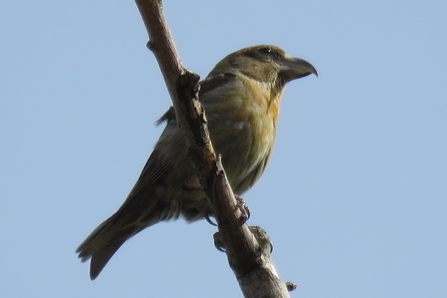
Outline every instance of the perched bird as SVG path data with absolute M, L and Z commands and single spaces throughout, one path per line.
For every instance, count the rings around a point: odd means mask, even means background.
M 275 138 L 280 99 L 285 85 L 289 81 L 317 73 L 316 69 L 307 61 L 287 55 L 281 48 L 270 45 L 259 45 L 242 49 L 227 56 L 217 64 L 201 84 L 199 99 L 205 109 L 210 136 L 216 153 L 221 155 L 224 168 L 234 193 L 240 195 L 247 190 L 260 178 L 270 158 Z M 190 164 L 183 135 L 176 122 L 175 114 L 171 108 L 159 121 L 167 121 L 167 126 L 162 133 L 139 178 L 125 201 L 118 211 L 98 226 L 76 250 L 83 263 L 91 258 L 90 269 L 90 279 L 95 279 L 113 255 L 125 241 L 142 230 L 161 221 L 172 220 L 182 216 L 189 222 L 204 218 L 207 210 L 211 210 L 197 174 Z

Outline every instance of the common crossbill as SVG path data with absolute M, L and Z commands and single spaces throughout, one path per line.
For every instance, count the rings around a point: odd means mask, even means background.
M 270 158 L 275 138 L 280 99 L 285 85 L 289 81 L 317 73 L 316 69 L 307 61 L 289 56 L 279 47 L 268 45 L 260 45 L 242 49 L 227 56 L 219 62 L 204 80 L 200 82 L 199 100 L 205 109 L 210 136 L 216 152 L 222 156 L 222 161 L 231 186 L 235 194 L 240 195 L 247 190 L 260 178 Z M 181 216 L 189 222 L 204 218 L 206 210 L 212 210 L 209 201 L 206 197 L 197 174 L 191 165 L 184 137 L 176 121 L 174 112 L 171 108 L 160 120 L 168 123 L 162 133 L 139 178 L 125 201 L 118 211 L 98 226 L 76 250 L 83 263 L 91 258 L 90 269 L 90 279 L 95 279 L 113 255 L 125 241 L 142 230 L 161 221 L 173 220 Z

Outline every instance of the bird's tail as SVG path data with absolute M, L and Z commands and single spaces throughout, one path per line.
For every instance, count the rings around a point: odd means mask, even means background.
M 157 195 L 157 191 L 153 186 L 160 184 L 157 180 L 163 175 L 166 168 L 160 169 L 153 165 L 158 165 L 157 156 L 153 153 L 149 159 L 139 179 L 123 204 L 118 211 L 98 226 L 81 244 L 76 250 L 83 263 L 91 258 L 90 267 L 90 276 L 92 280 L 98 276 L 110 259 L 126 240 L 133 236 L 144 229 L 161 221 L 174 219 L 179 217 L 180 210 L 176 202 L 172 203 L 170 197 L 162 198 Z
M 102 223 L 83 241 L 76 251 L 81 259 L 82 263 L 90 259 L 90 278 L 93 280 L 98 276 L 110 259 L 126 240 L 130 238 L 142 230 L 154 224 L 158 223 L 161 219 L 159 216 L 150 216 L 146 218 L 144 223 L 142 223 L 137 220 L 128 221 L 126 217 L 121 214 L 121 209 Z
M 118 223 L 118 215 L 116 213 L 102 223 L 88 236 L 76 250 L 82 262 L 85 262 L 91 258 L 90 267 L 90 277 L 92 280 L 96 278 L 114 254 L 127 239 L 138 233 L 134 226 L 124 230 Z

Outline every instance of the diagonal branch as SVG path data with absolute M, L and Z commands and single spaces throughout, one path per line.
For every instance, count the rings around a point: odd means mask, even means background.
M 190 148 L 190 156 L 193 164 L 199 171 L 207 195 L 213 204 L 214 214 L 219 224 L 219 233 L 215 235 L 216 243 L 221 243 L 227 254 L 230 266 L 234 272 L 245 297 L 255 298 L 266 297 L 289 297 L 286 284 L 279 279 L 270 256 L 270 242 L 265 232 L 260 227 L 250 227 L 241 223 L 242 212 L 228 182 L 220 160 L 216 156 L 208 133 L 205 112 L 198 100 L 199 76 L 186 70 L 182 64 L 178 53 L 176 49 L 163 13 L 161 0 L 135 0 L 142 17 L 149 35 L 148 48 L 152 50 L 158 62 L 174 105 L 176 116 L 185 135 L 187 144 Z
M 172 99 L 175 104 L 176 97 L 175 92 L 177 79 L 180 75 L 184 74 L 186 70 L 181 61 L 173 40 L 164 15 L 162 9 L 162 0 L 135 0 L 149 35 L 150 40 L 147 44 L 147 46 L 154 54 L 158 62 L 159 66 Z

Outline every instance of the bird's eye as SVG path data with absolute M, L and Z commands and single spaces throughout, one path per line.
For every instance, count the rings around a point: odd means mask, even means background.
M 271 48 L 267 48 L 268 47 L 264 48 L 261 48 L 259 51 L 260 53 L 265 54 L 270 54 L 272 53 L 272 49 Z

